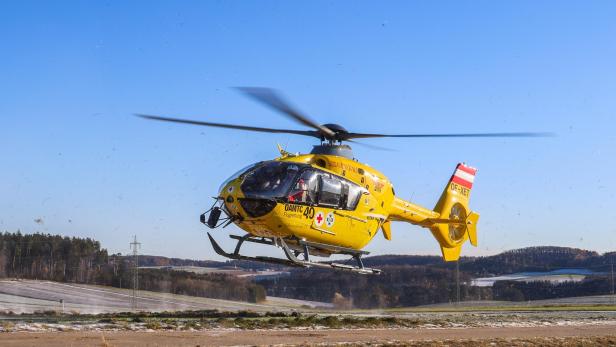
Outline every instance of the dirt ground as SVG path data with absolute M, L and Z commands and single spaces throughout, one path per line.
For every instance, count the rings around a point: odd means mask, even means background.
M 16 333 L 0 333 L 0 343 L 3 347 L 26 346 L 43 346 L 54 347 L 77 346 L 229 346 L 246 345 L 367 345 L 456 346 L 486 345 L 569 346 L 616 345 L 616 332 L 613 325 L 595 326 L 561 327 L 557 326 L 537 327 L 477 328 L 449 329 L 384 329 L 324 330 L 215 330 L 192 332 L 92 332 Z

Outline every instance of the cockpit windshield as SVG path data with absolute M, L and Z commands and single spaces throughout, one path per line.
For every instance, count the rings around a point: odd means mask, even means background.
M 251 168 L 256 166 L 260 164 L 261 162 L 257 163 L 254 163 L 244 167 L 236 172 L 232 175 L 219 186 L 218 191 L 219 192 L 228 184 L 233 180 L 237 178 L 242 174 L 249 170 Z
M 247 198 L 280 198 L 285 197 L 287 192 L 293 183 L 300 169 L 300 165 L 294 163 L 271 161 L 258 166 L 245 174 L 244 180 L 241 186 L 242 191 Z

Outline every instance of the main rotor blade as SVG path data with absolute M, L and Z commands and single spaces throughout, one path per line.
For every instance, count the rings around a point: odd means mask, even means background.
M 315 122 L 292 107 L 279 95 L 273 90 L 268 88 L 254 87 L 237 87 L 237 89 L 254 99 L 284 114 L 288 117 L 302 124 L 313 128 L 322 134 L 324 138 L 334 139 L 336 135 L 333 131 L 326 127 Z
M 550 137 L 555 135 L 553 133 L 545 132 L 510 132 L 506 133 L 475 133 L 441 134 L 394 134 L 390 135 L 384 134 L 352 133 L 337 134 L 341 140 L 347 140 L 355 138 L 385 138 L 383 137 L 392 138 L 437 138 L 460 137 L 493 137 L 497 138 L 502 137 Z
M 249 131 L 263 132 L 272 133 L 286 133 L 302 135 L 316 137 L 321 139 L 321 135 L 318 131 L 304 130 L 298 130 L 280 129 L 257 127 L 238 125 L 229 124 L 198 121 L 174 118 L 164 117 L 152 115 L 138 114 L 134 115 L 140 117 L 147 119 L 170 122 L 187 124 L 203 126 L 207 126 L 242 130 Z

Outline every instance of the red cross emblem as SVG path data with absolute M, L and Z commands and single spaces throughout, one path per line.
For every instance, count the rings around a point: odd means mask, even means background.
M 315 223 L 317 226 L 321 226 L 323 224 L 324 218 L 323 214 L 322 212 L 318 212 L 315 217 Z

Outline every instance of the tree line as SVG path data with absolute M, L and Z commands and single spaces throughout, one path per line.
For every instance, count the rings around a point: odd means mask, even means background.
M 571 297 L 582 296 L 611 294 L 611 279 L 605 275 L 590 276 L 579 282 L 567 281 L 559 283 L 553 283 L 546 281 L 534 281 L 530 282 L 516 281 L 499 281 L 495 282 L 492 288 L 493 295 L 495 300 L 520 301 L 538 300 Z
M 18 278 L 105 285 L 123 288 L 132 288 L 132 258 L 116 254 L 109 255 L 107 250 L 101 247 L 100 242 L 89 238 L 64 237 L 59 235 L 41 234 L 23 234 L 19 231 L 15 233 L 0 233 L 0 278 Z M 257 302 L 265 299 L 265 292 L 264 288 L 248 280 L 227 274 L 197 274 L 188 272 L 152 269 L 139 271 L 139 289 L 213 298 Z

